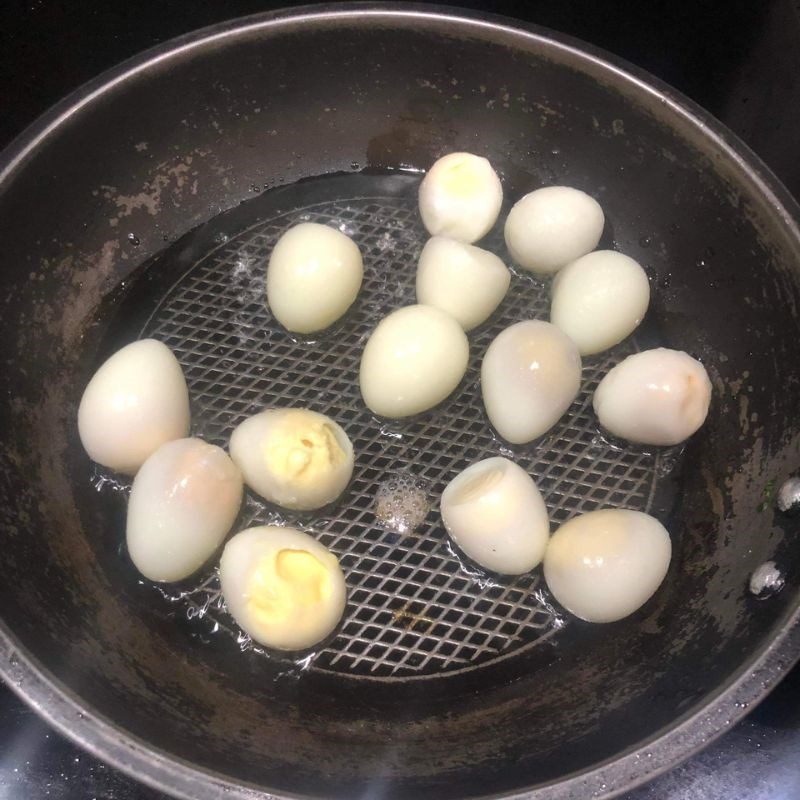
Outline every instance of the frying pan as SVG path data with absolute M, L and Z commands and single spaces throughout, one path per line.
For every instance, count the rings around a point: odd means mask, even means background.
M 774 489 L 799 467 L 800 217 L 796 203 L 745 145 L 689 101 L 631 67 L 563 37 L 489 18 L 394 4 L 332 6 L 252 17 L 175 40 L 107 73 L 57 106 L 4 152 L 0 172 L 2 382 L 0 666 L 10 685 L 73 740 L 139 779 L 181 797 L 496 797 L 579 798 L 611 796 L 678 762 L 739 717 L 779 679 L 800 653 L 800 555 L 791 521 L 773 510 Z M 235 420 L 264 406 L 294 399 L 337 414 L 360 454 L 345 504 L 317 518 L 297 520 L 340 554 L 350 590 L 347 617 L 333 638 L 313 653 L 279 657 L 247 648 L 218 604 L 212 569 L 185 585 L 157 588 L 136 578 L 123 547 L 125 484 L 91 465 L 76 440 L 76 406 L 90 373 L 116 346 L 152 334 L 173 346 L 188 374 L 196 432 L 222 443 Z M 499 169 L 509 201 L 540 185 L 565 182 L 598 197 L 609 219 L 603 242 L 641 260 L 653 281 L 653 303 L 643 330 L 619 349 L 586 361 L 582 394 L 561 424 L 543 441 L 511 450 L 493 436 L 475 401 L 477 365 L 490 337 L 511 320 L 547 314 L 547 286 L 516 274 L 507 304 L 471 339 L 471 371 L 448 405 L 402 425 L 373 419 L 361 407 L 352 377 L 363 337 L 388 308 L 411 301 L 414 259 L 424 238 L 413 205 L 419 175 L 439 154 L 459 149 L 481 152 Z M 537 476 L 555 524 L 583 510 L 610 504 L 649 509 L 671 530 L 675 557 L 665 584 L 640 612 L 614 625 L 590 626 L 568 618 L 550 599 L 536 574 L 512 581 L 482 573 L 448 547 L 434 507 L 415 536 L 395 534 L 376 523 L 373 492 L 386 474 L 414 474 L 434 499 L 446 481 L 470 460 L 505 451 Z M 709 422 L 681 451 L 649 452 L 608 443 L 595 429 L 586 405 L 598 378 L 627 352 L 658 344 L 684 349 L 705 361 L 715 387 Z M 297 342 L 276 329 L 259 295 L 265 258 L 278 233 L 301 218 L 342 226 L 360 243 L 368 266 L 363 298 L 333 338 Z M 775 561 L 785 586 L 762 600 L 747 592 L 750 574 L 765 561 Z M 248 499 L 239 525 L 279 513 Z M 497 230 L 486 245 L 505 255 Z

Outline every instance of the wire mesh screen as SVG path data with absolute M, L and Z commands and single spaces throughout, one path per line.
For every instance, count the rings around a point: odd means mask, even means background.
M 182 363 L 191 393 L 195 434 L 224 447 L 237 423 L 266 407 L 304 406 L 330 415 L 345 428 L 355 447 L 356 465 L 351 486 L 334 509 L 298 519 L 249 496 L 241 525 L 284 522 L 303 526 L 339 556 L 350 592 L 344 620 L 335 636 L 314 653 L 312 668 L 387 679 L 471 668 L 540 642 L 562 625 L 537 572 L 519 577 L 488 576 L 452 548 L 438 515 L 438 499 L 446 483 L 469 464 L 492 455 L 509 455 L 532 474 L 545 497 L 554 527 L 575 514 L 610 505 L 648 511 L 658 469 L 657 456 L 613 446 L 598 436 L 590 396 L 603 374 L 636 348 L 632 340 L 584 364 L 582 392 L 563 419 L 539 442 L 511 449 L 494 435 L 484 415 L 479 388 L 480 361 L 490 341 L 506 326 L 521 319 L 548 318 L 548 287 L 525 275 L 513 275 L 509 294 L 491 320 L 470 335 L 471 356 L 465 380 L 443 405 L 417 418 L 403 421 L 378 420 L 363 406 L 358 387 L 359 360 L 367 337 L 383 314 L 414 301 L 415 262 L 426 238 L 413 199 L 357 198 L 306 207 L 257 224 L 208 253 L 170 290 L 142 332 L 168 343 Z M 364 283 L 356 305 L 334 329 L 315 341 L 291 336 L 273 320 L 265 303 L 265 273 L 269 254 L 280 233 L 302 220 L 332 225 L 354 238 L 364 257 Z M 375 516 L 375 496 L 388 477 L 412 474 L 431 498 L 432 508 L 416 531 L 402 533 L 384 526 Z M 499 235 L 482 245 L 506 257 Z M 217 608 L 220 625 L 235 628 L 235 623 Z M 213 582 L 202 576 L 204 590 L 213 591 Z M 203 598 L 191 593 L 186 602 L 201 602 Z

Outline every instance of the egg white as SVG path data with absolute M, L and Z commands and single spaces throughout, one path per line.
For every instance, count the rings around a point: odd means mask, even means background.
M 206 562 L 220 545 L 233 524 L 240 507 L 243 491 L 241 472 L 222 449 L 195 438 L 186 438 L 165 443 L 146 460 L 134 479 L 128 505 L 126 531 L 127 550 L 134 564 L 142 575 L 153 581 L 178 581 L 190 576 Z
M 618 252 L 605 250 L 591 253 L 569 264 L 558 273 L 553 283 L 550 321 L 570 337 L 577 344 L 582 356 L 594 354 L 605 350 L 620 342 L 634 331 L 646 314 L 650 299 L 650 286 L 646 273 L 634 259 Z
M 499 257 L 481 248 L 441 236 L 433 236 L 424 246 L 419 259 L 416 277 L 416 296 L 419 303 L 436 307 L 449 314 L 467 331 L 477 327 L 489 317 L 505 296 L 510 284 L 510 273 Z
M 275 318 L 289 331 L 305 334 L 317 332 L 328 328 L 346 312 L 356 299 L 362 283 L 363 273 L 362 257 L 358 247 L 347 235 L 329 226 L 307 222 L 293 226 L 280 237 L 271 254 L 267 272 L 267 302 Z
M 437 160 L 427 172 L 419 188 L 419 209 L 424 224 L 430 235 L 441 235 L 468 243 L 474 242 L 486 235 L 497 219 L 502 205 L 503 193 L 500 180 L 487 158 L 464 152 L 456 152 L 444 156 Z
M 541 495 L 533 480 L 521 467 L 506 458 L 492 457 L 473 464 L 457 475 L 446 487 L 441 497 L 441 512 L 444 525 L 453 540 L 468 557 L 487 569 L 504 574 L 522 574 L 536 567 L 543 558 L 549 537 L 549 522 L 547 510 Z
M 562 416 L 569 407 L 579 391 L 581 376 L 581 360 L 576 346 L 562 331 L 547 322 L 532 320 L 517 323 L 505 329 L 490 343 L 483 360 L 481 370 L 481 388 L 484 405 L 491 424 L 502 437 L 513 444 L 529 442 L 547 432 Z
M 612 622 L 630 615 L 644 604 L 656 591 L 666 575 L 671 557 L 671 544 L 669 534 L 660 522 L 648 514 L 630 510 L 605 509 L 587 513 L 574 518 L 560 527 L 551 538 L 544 557 L 544 575 L 548 588 L 558 602 L 577 617 L 590 622 Z
M 82 445 L 90 457 L 99 464 L 126 474 L 134 474 L 149 456 L 165 442 L 185 437 L 189 432 L 190 416 L 188 389 L 181 367 L 171 350 L 165 344 L 153 339 L 142 339 L 120 349 L 101 365 L 84 390 L 78 412 L 78 430 Z
M 401 418 L 420 413 L 436 405 L 450 395 L 460 382 L 467 368 L 469 349 L 468 340 L 463 330 L 453 317 L 437 308 L 424 305 L 413 305 L 396 310 L 383 319 L 369 337 L 363 352 L 360 367 L 360 388 L 365 404 L 377 415 L 393 418 Z
M 695 433 L 703 424 L 707 416 L 711 398 L 711 382 L 703 365 L 684 352 L 658 347 L 629 356 L 609 371 L 599 384 L 593 398 L 593 407 L 602 426 L 615 436 L 642 444 L 666 446 L 679 444 Z
M 566 264 L 590 252 L 597 246 L 603 231 L 605 221 L 602 209 L 595 199 L 580 190 L 564 186 L 552 186 L 539 189 L 529 193 L 515 203 L 508 215 L 504 229 L 506 244 L 513 260 L 524 269 L 543 275 L 553 274 Z

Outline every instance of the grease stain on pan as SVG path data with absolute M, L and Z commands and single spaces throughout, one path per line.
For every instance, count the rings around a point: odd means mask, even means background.
M 159 213 L 164 192 L 168 190 L 173 201 L 179 200 L 180 194 L 189 181 L 190 177 L 195 178 L 198 174 L 197 170 L 192 171 L 193 155 L 187 155 L 181 159 L 177 159 L 171 164 L 167 161 L 162 162 L 156 166 L 157 173 L 143 184 L 142 191 L 134 195 L 120 195 L 114 186 L 100 186 L 103 198 L 111 201 L 119 210 L 118 214 L 109 218 L 109 226 L 116 227 L 123 218 L 128 217 L 135 211 L 143 210 L 153 217 Z
M 18 293 L 8 293 L 5 300 L 31 309 L 32 329 L 25 325 L 19 326 L 18 350 L 24 354 L 42 334 L 49 336 L 60 343 L 59 353 L 52 352 L 52 358 L 61 366 L 66 366 L 78 354 L 77 348 L 86 330 L 92 323 L 99 305 L 115 286 L 124 285 L 125 278 L 136 268 L 123 248 L 125 233 L 121 231 L 118 238 L 108 238 L 94 253 L 75 248 L 73 244 L 54 241 L 54 246 L 70 252 L 58 258 L 42 257 L 36 272 L 38 280 L 19 287 Z M 208 148 L 197 148 L 187 155 L 160 162 L 143 182 L 139 193 L 119 194 L 115 186 L 102 185 L 91 193 L 108 203 L 112 212 L 107 218 L 109 227 L 118 228 L 123 218 L 131 218 L 140 213 L 152 218 L 161 214 L 167 201 L 170 208 L 180 208 L 186 198 L 195 198 L 201 192 L 200 175 L 204 168 L 219 176 L 227 175 L 228 170 Z M 183 219 L 183 224 L 190 227 L 203 220 L 198 213 Z M 149 221 L 142 229 L 149 229 L 153 223 Z
M 26 349 L 33 346 L 34 339 L 45 334 L 59 344 L 58 353 L 52 353 L 60 367 L 66 367 L 70 360 L 77 355 L 77 348 L 86 329 L 91 323 L 93 314 L 116 281 L 118 257 L 121 246 L 119 240 L 111 239 L 105 242 L 94 256 L 86 256 L 81 253 L 70 253 L 54 263 L 44 258 L 40 264 L 42 280 L 25 287 L 25 294 L 18 297 L 18 302 L 28 304 L 31 310 L 31 320 L 34 324 L 32 332 L 26 334 L 27 327 L 20 329 L 18 347 L 20 355 L 24 356 Z M 57 295 L 53 297 L 53 285 L 57 286 Z

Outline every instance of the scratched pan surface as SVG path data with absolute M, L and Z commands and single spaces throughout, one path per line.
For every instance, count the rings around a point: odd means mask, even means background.
M 14 686 L 77 740 L 141 778 L 177 795 L 201 798 L 265 793 L 325 797 L 609 796 L 686 756 L 763 693 L 796 658 L 800 560 L 791 523 L 772 512 L 772 487 L 798 468 L 800 349 L 797 207 L 751 154 L 689 103 L 568 43 L 491 23 L 430 13 L 362 10 L 262 17 L 199 34 L 143 57 L 69 99 L 7 152 L 0 181 L 0 251 L 3 255 L 2 498 L 2 668 Z M 277 658 L 244 642 L 219 601 L 213 565 L 182 585 L 160 589 L 136 578 L 123 547 L 126 485 L 92 467 L 80 449 L 73 420 L 81 391 L 97 362 L 121 344 L 147 334 L 173 347 L 190 382 L 195 433 L 223 445 L 238 420 L 268 404 L 303 404 L 335 416 L 352 437 L 358 457 L 354 480 L 342 502 L 318 516 L 293 518 L 249 496 L 238 523 L 276 521 L 304 526 L 340 556 L 350 589 L 347 613 L 337 633 L 313 652 Z M 491 433 L 477 397 L 477 368 L 488 341 L 511 321 L 547 317 L 548 286 L 518 274 L 498 314 L 470 336 L 471 361 L 463 384 L 443 406 L 407 423 L 378 421 L 362 407 L 355 379 L 365 336 L 387 310 L 412 301 L 415 260 L 425 238 L 414 204 L 420 169 L 454 148 L 483 152 L 498 166 L 509 201 L 542 184 L 568 183 L 598 197 L 609 219 L 603 242 L 641 260 L 651 279 L 654 299 L 646 323 L 633 339 L 585 363 L 581 394 L 563 420 L 541 441 L 512 450 Z M 645 608 L 620 624 L 593 627 L 570 619 L 550 599 L 538 572 L 513 580 L 485 574 L 449 546 L 438 518 L 437 498 L 446 482 L 469 462 L 498 453 L 508 454 L 536 475 L 556 524 L 581 511 L 611 504 L 652 511 L 669 526 L 676 554 L 666 584 Z M 589 406 L 592 389 L 608 368 L 634 350 L 661 344 L 688 350 L 705 362 L 716 388 L 709 424 L 684 449 L 660 453 L 620 446 L 599 436 Z M 292 339 L 274 323 L 263 303 L 264 264 L 279 233 L 302 219 L 333 225 L 353 236 L 365 257 L 365 283 L 357 304 L 336 330 L 314 341 Z M 396 533 L 375 518 L 375 494 L 388 477 L 412 474 L 427 491 L 433 507 L 415 533 Z M 751 570 L 766 560 L 776 560 L 787 583 L 782 593 L 762 602 L 745 592 Z M 484 245 L 508 258 L 497 229 Z

